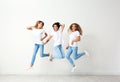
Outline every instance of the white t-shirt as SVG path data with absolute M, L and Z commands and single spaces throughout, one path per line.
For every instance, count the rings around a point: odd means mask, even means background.
M 80 37 L 80 33 L 77 31 L 73 32 L 71 32 L 69 36 L 69 46 L 73 47 L 77 47 L 78 46 L 78 42 L 74 42 L 73 45 L 71 44 L 73 40 L 77 38 L 79 35 Z
M 62 31 L 61 26 L 58 31 L 54 32 L 56 31 L 52 31 L 51 35 L 54 41 L 54 46 L 56 46 L 62 44 Z
M 44 43 L 40 40 L 42 37 L 44 33 L 45 35 L 45 33 L 44 29 L 37 29 L 34 27 L 32 31 L 33 31 L 34 41 L 35 44 L 42 44 Z

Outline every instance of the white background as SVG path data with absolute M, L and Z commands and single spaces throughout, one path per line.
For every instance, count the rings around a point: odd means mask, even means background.
M 120 32 L 120 1 L 118 0 L 0 0 L 0 74 L 55 74 L 66 74 L 70 75 L 75 74 L 104 75 L 120 75 L 120 36 L 119 38 Z M 32 33 L 31 31 L 26 30 L 26 27 L 29 26 L 34 25 L 37 20 L 41 20 L 45 22 L 45 24 L 44 28 L 47 32 L 49 35 L 52 29 L 51 25 L 55 22 L 58 21 L 66 24 L 65 31 L 64 29 L 63 36 L 64 42 L 63 46 L 64 48 L 68 41 L 68 37 L 67 30 L 68 29 L 70 24 L 74 22 L 79 23 L 83 29 L 84 35 L 82 40 L 79 44 L 79 51 L 83 51 L 84 49 L 88 51 L 90 55 L 89 57 L 85 56 L 75 62 L 77 66 L 77 70 L 73 73 L 70 72 L 71 68 L 71 67 L 66 60 L 67 59 L 59 60 L 54 60 L 54 62 L 50 62 L 49 63 L 48 58 L 40 58 L 39 54 L 38 52 L 37 57 L 35 63 L 34 68 L 30 70 L 27 70 L 28 67 L 30 62 L 33 51 L 33 46 L 34 48 Z M 45 51 L 47 52 L 51 52 L 52 54 L 53 47 L 53 43 L 51 40 L 45 47 Z

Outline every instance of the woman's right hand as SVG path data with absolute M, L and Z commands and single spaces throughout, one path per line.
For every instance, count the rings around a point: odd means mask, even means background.
M 35 26 L 30 26 L 26 28 L 29 30 L 33 30 L 31 29 Z
M 47 42 L 41 42 L 45 45 Z
M 70 48 L 68 47 L 70 46 L 66 46 L 66 49 Z

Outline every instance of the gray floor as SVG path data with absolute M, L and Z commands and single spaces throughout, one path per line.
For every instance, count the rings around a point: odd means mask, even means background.
M 0 75 L 0 82 L 120 82 L 120 76 L 74 76 L 60 75 L 56 75 L 58 76 L 54 75 L 42 75 L 44 76 L 40 75 Z

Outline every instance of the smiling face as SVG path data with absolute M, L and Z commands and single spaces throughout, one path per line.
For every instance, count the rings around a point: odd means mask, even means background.
M 73 30 L 71 31 L 76 31 L 77 27 L 76 29 L 76 25 L 73 24 L 71 28 Z
M 59 22 L 55 22 L 52 26 L 54 30 L 54 31 L 58 31 L 60 27 L 60 23 Z
M 44 26 L 43 25 L 42 23 L 38 23 L 38 29 L 40 29 Z
M 58 31 L 58 26 L 56 25 L 53 26 L 54 31 Z
M 82 30 L 79 24 L 75 23 L 72 23 L 69 28 L 69 29 L 71 32 L 78 31 L 80 34 L 81 36 L 83 34 Z
M 42 21 L 37 21 L 35 25 L 35 28 L 38 29 L 42 29 L 44 25 L 44 22 Z

